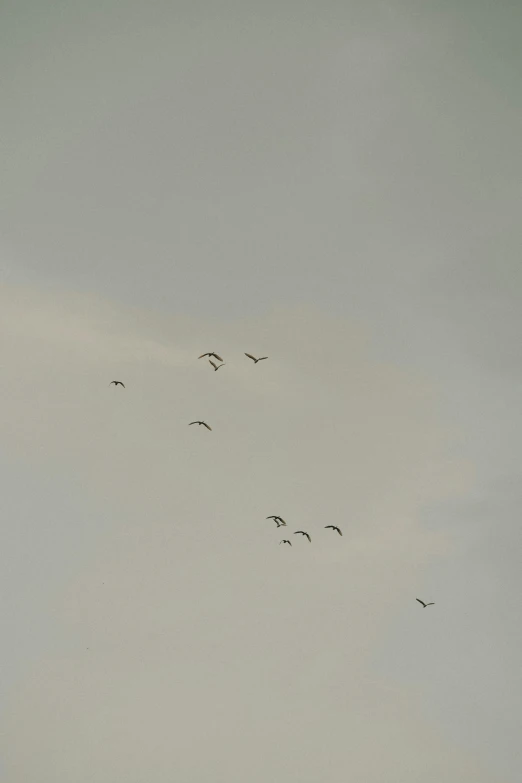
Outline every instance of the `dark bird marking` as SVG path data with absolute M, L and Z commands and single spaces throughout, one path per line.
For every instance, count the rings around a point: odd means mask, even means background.
M 217 353 L 213 352 L 207 352 L 198 357 L 198 359 L 200 359 L 206 357 L 213 357 L 219 361 L 223 363 L 223 359 Z
M 326 528 L 324 529 L 330 529 L 334 530 L 338 532 L 338 534 L 342 536 L 342 532 L 339 527 L 333 525 L 329 525 L 324 527 Z
M 434 602 L 426 603 L 421 600 L 417 598 L 416 597 L 416 601 L 417 601 L 425 608 L 428 606 L 435 605 Z
M 284 539 L 286 540 L 282 540 L 281 539 L 280 544 L 287 544 L 291 546 L 292 546 L 291 541 Z
M 216 371 L 226 363 L 222 362 L 224 363 L 218 365 L 214 363 L 211 359 L 209 359 L 209 363 L 213 366 L 214 370 L 215 371 Z
M 208 430 L 212 430 L 212 429 L 206 422 L 202 421 L 194 421 L 189 423 L 189 426 L 193 424 L 196 424 L 205 426 Z
M 245 355 L 249 358 L 253 360 L 256 364 L 260 361 L 267 359 L 269 358 L 267 356 L 263 357 L 257 358 L 250 354 L 245 352 Z
M 309 541 L 310 542 L 311 542 L 311 538 L 309 534 L 307 532 L 303 531 L 295 531 L 294 534 L 300 534 L 307 537 Z
M 120 381 L 113 381 L 108 385 L 112 385 L 114 384 L 115 386 L 120 385 L 124 388 L 125 388 L 125 385 Z
M 266 518 L 267 519 L 273 519 L 276 523 L 277 527 L 282 526 L 286 526 L 287 523 L 279 516 L 275 515 L 273 515 Z

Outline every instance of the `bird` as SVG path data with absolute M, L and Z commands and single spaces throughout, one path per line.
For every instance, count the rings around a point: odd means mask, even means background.
M 208 430 L 212 430 L 212 429 L 206 422 L 202 421 L 194 421 L 189 423 L 189 426 L 193 424 L 196 424 L 205 426 Z
M 259 361 L 264 360 L 269 358 L 267 356 L 258 358 L 257 358 L 250 354 L 245 352 L 245 355 L 249 358 L 253 360 L 256 365 Z
M 213 366 L 214 370 L 215 371 L 216 371 L 226 363 L 222 362 L 224 363 L 218 365 L 213 362 L 213 361 L 209 359 L 209 363 Z
M 302 534 L 302 535 L 307 537 L 309 541 L 310 542 L 311 542 L 311 538 L 309 534 L 307 532 L 303 531 L 295 531 L 294 534 Z
M 428 606 L 435 605 L 434 602 L 426 603 L 421 600 L 417 598 L 416 597 L 416 601 L 417 601 L 425 608 Z
M 338 534 L 342 536 L 342 532 L 339 527 L 333 525 L 329 525 L 324 527 L 326 528 L 324 529 L 330 529 L 334 530 L 338 532 Z
M 125 385 L 120 381 L 115 381 L 117 380 L 113 381 L 108 385 L 110 385 L 114 384 L 115 386 L 120 385 L 124 388 L 125 388 Z
M 223 362 L 223 359 L 217 353 L 213 352 L 207 352 L 198 357 L 198 359 L 200 359 L 208 356 L 209 357 L 213 357 L 217 359 L 218 361 Z
M 287 524 L 281 517 L 276 515 L 273 515 L 266 518 L 267 519 L 272 519 L 276 522 L 277 526 L 277 527 L 282 526 L 286 526 Z
M 291 546 L 292 546 L 291 541 L 284 539 L 286 540 L 282 540 L 281 539 L 280 544 L 287 544 Z

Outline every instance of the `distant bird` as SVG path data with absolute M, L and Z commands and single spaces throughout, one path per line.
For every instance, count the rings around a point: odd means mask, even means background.
M 309 534 L 307 532 L 303 531 L 295 531 L 294 534 L 302 534 L 302 535 L 307 537 L 309 541 L 310 542 L 311 542 L 311 538 Z
M 108 385 L 110 385 L 114 384 L 115 386 L 120 385 L 124 388 L 125 388 L 125 385 L 120 381 L 113 381 Z
M 259 361 L 264 360 L 270 358 L 268 356 L 257 358 L 252 355 L 248 353 L 245 353 L 246 356 L 251 359 L 257 364 Z
M 213 357 L 219 361 L 223 363 L 223 359 L 217 353 L 213 352 L 207 352 L 198 357 L 198 359 L 200 359 L 206 357 Z
M 329 525 L 324 527 L 326 528 L 324 529 L 330 529 L 334 530 L 338 532 L 338 534 L 342 536 L 342 532 L 339 527 L 333 525 Z
M 286 540 L 282 540 L 281 539 L 280 544 L 287 544 L 291 546 L 292 546 L 291 541 L 284 539 Z
M 208 430 L 212 430 L 212 429 L 206 422 L 202 421 L 194 421 L 189 423 L 189 426 L 193 424 L 196 424 L 205 426 Z
M 222 362 L 224 363 L 218 365 L 213 362 L 213 361 L 209 359 L 209 363 L 213 366 L 214 370 L 215 371 L 216 371 L 226 363 Z
M 426 603 L 421 600 L 417 598 L 416 597 L 416 601 L 417 601 L 425 608 L 428 606 L 435 605 L 434 602 L 428 603 Z
M 276 522 L 277 526 L 277 527 L 282 526 L 286 526 L 287 524 L 281 517 L 276 515 L 273 515 L 266 518 L 267 519 L 272 519 Z

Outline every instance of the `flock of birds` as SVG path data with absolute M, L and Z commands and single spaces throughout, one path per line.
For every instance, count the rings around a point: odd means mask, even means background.
M 226 364 L 221 356 L 212 350 L 201 355 L 197 359 L 208 358 L 209 363 L 216 371 Z M 280 515 L 269 515 L 266 519 L 273 520 L 278 528 L 287 526 L 286 522 Z M 189 423 L 189 426 L 196 424 L 204 427 L 212 432 L 211 426 L 203 420 L 196 420 Z M 268 359 L 269 357 L 265 356 L 257 358 L 251 354 L 245 352 L 245 356 L 252 360 L 256 364 L 261 361 Z M 293 535 L 301 535 L 307 538 L 311 544 L 311 537 L 308 532 L 301 530 L 296 530 Z M 341 529 L 335 525 L 328 525 L 324 528 L 337 532 L 339 536 L 343 535 Z M 423 608 L 434 605 L 434 602 L 427 603 L 416 597 L 416 601 L 420 603 Z M 109 385 L 121 386 L 125 389 L 125 384 L 121 381 L 113 380 Z M 280 545 L 284 544 L 292 546 L 292 542 L 287 538 L 280 540 Z M 217 364 L 213 359 L 221 363 Z
M 282 527 L 287 525 L 283 518 L 277 515 L 270 515 L 265 519 L 272 519 L 276 524 L 277 528 Z M 311 544 L 311 537 L 308 532 L 300 530 L 294 532 L 294 534 L 298 534 L 302 535 L 307 538 Z M 335 530 L 342 537 L 342 532 L 338 526 L 332 525 L 327 525 L 324 529 L 330 529 Z M 291 541 L 287 539 L 284 539 L 279 542 L 282 544 L 292 545 Z

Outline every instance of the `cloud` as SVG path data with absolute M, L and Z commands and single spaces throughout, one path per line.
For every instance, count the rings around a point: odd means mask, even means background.
M 423 378 L 377 361 L 362 326 L 308 307 L 274 311 L 261 318 L 208 321 L 128 309 L 70 292 L 66 297 L 7 287 L 1 295 L 4 330 L 4 399 L 1 440 L 27 470 L 49 482 L 62 477 L 69 482 L 69 525 L 83 535 L 57 535 L 53 510 L 35 489 L 34 518 L 25 520 L 24 540 L 47 529 L 56 536 L 48 555 L 53 574 L 51 591 L 44 571 L 16 575 L 31 584 L 48 631 L 22 661 L 4 713 L 9 781 L 141 779 L 145 773 L 161 780 L 175 773 L 191 780 L 242 780 L 336 780 L 354 771 L 377 783 L 391 766 L 403 780 L 438 780 L 445 764 L 459 780 L 483 780 L 480 771 L 418 714 L 414 693 L 382 681 L 369 663 L 400 607 L 415 597 L 417 568 L 444 555 L 452 539 L 421 526 L 418 515 L 429 502 L 458 497 L 470 486 L 469 468 L 452 460 L 434 391 Z M 313 544 L 295 538 L 293 548 L 279 547 L 280 533 L 265 516 L 281 513 L 293 529 L 309 530 Z M 198 356 L 204 350 L 219 350 L 228 364 L 217 374 Z M 255 367 L 242 351 L 265 352 L 270 360 Z M 200 416 L 213 424 L 212 433 L 186 425 Z M 333 522 L 342 526 L 344 538 L 329 536 L 323 525 Z M 108 388 L 111 379 L 123 379 L 126 390 Z M 93 516 L 91 529 L 81 510 L 86 506 Z M 29 600 L 19 606 L 31 616 Z

